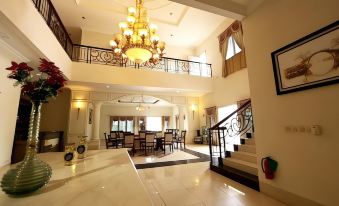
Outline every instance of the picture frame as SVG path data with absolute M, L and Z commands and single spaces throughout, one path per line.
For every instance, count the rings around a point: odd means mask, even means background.
M 287 45 L 271 53 L 271 57 L 272 61 L 277 95 L 281 95 L 328 85 L 339 83 L 339 20 L 310 34 Z
M 92 123 L 93 109 L 91 108 L 89 108 L 89 119 L 88 124 L 92 124 Z

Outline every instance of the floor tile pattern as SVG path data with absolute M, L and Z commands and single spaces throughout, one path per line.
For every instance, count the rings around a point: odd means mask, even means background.
M 284 206 L 286 205 L 273 199 L 261 193 L 240 184 L 211 171 L 209 168 L 209 162 L 199 162 L 197 163 L 185 164 L 170 166 L 153 168 L 141 169 L 138 170 L 139 175 L 147 190 L 155 206 L 237 206 Z

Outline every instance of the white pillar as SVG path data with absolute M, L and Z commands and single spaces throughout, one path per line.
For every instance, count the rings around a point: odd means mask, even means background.
M 100 135 L 99 131 L 100 125 L 100 112 L 102 104 L 102 102 L 93 102 L 94 107 L 93 108 L 94 111 L 92 112 L 94 113 L 93 118 L 93 132 L 92 139 L 98 140 L 99 138 L 100 140 Z

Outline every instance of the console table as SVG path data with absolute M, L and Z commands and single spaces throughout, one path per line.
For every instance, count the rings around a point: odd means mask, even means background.
M 22 197 L 11 197 L 0 191 L 0 205 L 21 206 L 26 206 L 30 205 L 39 206 L 80 206 L 93 206 L 91 205 L 110 206 L 149 206 L 153 205 L 148 195 L 128 154 L 126 149 L 118 149 L 114 150 L 89 150 L 86 158 L 82 160 L 76 160 L 72 166 L 64 166 L 63 152 L 40 153 L 39 157 L 50 164 L 53 170 L 52 178 L 46 186 L 35 192 Z M 0 169 L 0 176 L 1 178 L 10 166 L 6 166 Z

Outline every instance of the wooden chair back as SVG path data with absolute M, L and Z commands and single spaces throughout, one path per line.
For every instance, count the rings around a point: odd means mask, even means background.
M 173 133 L 171 132 L 165 132 L 165 137 L 164 135 L 165 142 L 172 142 L 173 140 Z
M 126 134 L 124 137 L 124 143 L 126 144 L 130 144 L 128 145 L 134 144 L 134 134 Z

